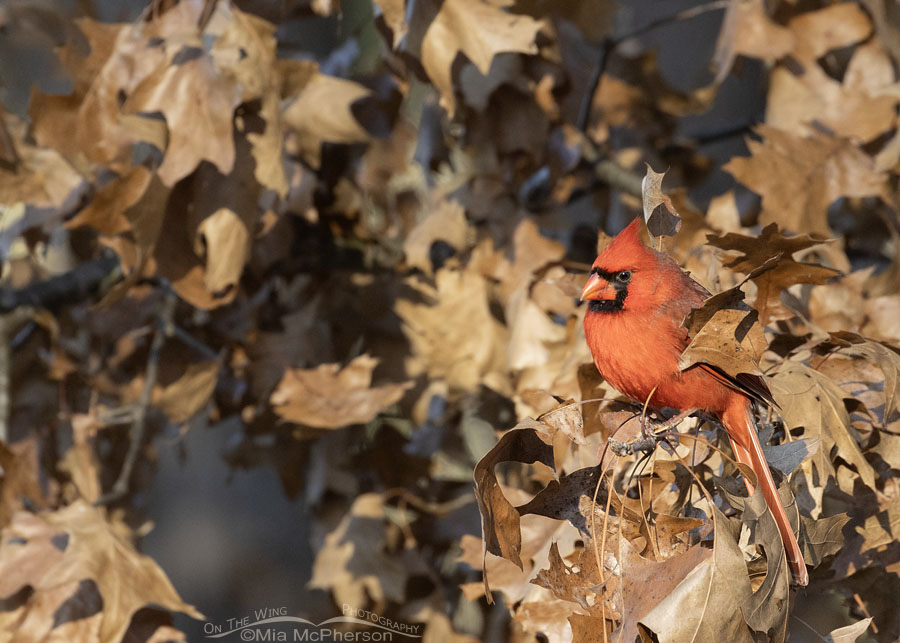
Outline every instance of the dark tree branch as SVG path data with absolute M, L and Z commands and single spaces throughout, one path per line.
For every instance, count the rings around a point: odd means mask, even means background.
M 714 0 L 709 3 L 686 9 L 671 15 L 654 20 L 639 28 L 616 38 L 608 37 L 604 39 L 597 62 L 581 103 L 576 125 L 579 131 L 585 133 L 589 124 L 594 97 L 608 65 L 608 61 L 615 51 L 622 43 L 645 34 L 658 28 L 678 21 L 690 19 L 707 12 L 727 8 L 729 0 Z M 642 177 L 625 168 L 608 158 L 600 158 L 600 154 L 595 162 L 596 176 L 607 184 L 624 192 L 640 198 L 642 194 L 641 186 Z
M 174 314 L 177 296 L 171 291 L 166 294 L 151 345 L 146 368 L 144 385 L 139 399 L 133 410 L 134 420 L 130 432 L 128 450 L 118 477 L 109 492 L 98 499 L 96 505 L 108 504 L 123 497 L 128 493 L 131 475 L 143 444 L 146 431 L 146 419 L 152 396 L 153 389 L 157 380 L 161 351 L 166 339 L 172 334 Z
M 113 280 L 118 281 L 121 277 L 121 270 L 118 257 L 112 253 L 81 265 L 68 272 L 43 281 L 33 283 L 20 289 L 0 288 L 0 314 L 4 314 L 21 307 L 28 306 L 39 308 L 54 309 L 60 306 L 79 302 L 98 291 L 105 280 Z

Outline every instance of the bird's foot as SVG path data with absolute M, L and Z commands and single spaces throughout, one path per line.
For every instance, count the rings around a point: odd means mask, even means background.
M 652 436 L 648 437 L 642 437 L 626 442 L 619 441 L 612 438 L 609 439 L 609 449 L 615 454 L 621 457 L 628 456 L 638 452 L 642 452 L 647 453 L 651 452 L 655 449 L 658 439 Z

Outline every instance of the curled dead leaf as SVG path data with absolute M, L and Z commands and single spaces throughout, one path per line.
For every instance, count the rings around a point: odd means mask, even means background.
M 201 256 L 206 255 L 206 265 L 204 273 L 204 282 L 207 290 L 213 293 L 223 293 L 236 286 L 242 273 L 249 254 L 251 238 L 243 220 L 229 208 L 220 208 L 201 222 L 198 228 L 198 235 L 195 241 L 195 252 Z
M 541 462 L 549 467 L 553 467 L 553 446 L 545 441 L 535 429 L 527 428 L 523 429 L 515 428 L 502 435 L 498 442 L 476 465 L 474 471 L 476 498 L 481 516 L 484 551 L 504 558 L 514 563 L 522 570 L 523 565 L 520 555 L 522 540 L 519 513 L 504 495 L 493 468 L 500 462 Z M 484 574 L 484 588 L 490 602 L 490 588 L 487 574 Z
M 662 191 L 662 182 L 666 172 L 656 173 L 648 163 L 647 170 L 641 184 L 644 220 L 651 235 L 655 237 L 664 236 L 674 236 L 681 229 L 681 217 L 675 208 L 671 199 Z

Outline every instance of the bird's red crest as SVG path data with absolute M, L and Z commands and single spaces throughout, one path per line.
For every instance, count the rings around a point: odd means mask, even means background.
M 639 216 L 632 220 L 610 243 L 600 254 L 594 264 L 596 266 L 601 266 L 614 271 L 622 268 L 635 267 L 628 264 L 633 264 L 645 258 L 653 258 L 654 252 L 645 245 L 641 238 L 641 227 L 642 217 Z

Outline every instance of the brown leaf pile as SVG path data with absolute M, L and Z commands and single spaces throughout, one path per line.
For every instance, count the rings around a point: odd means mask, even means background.
M 335 606 L 296 606 L 297 615 L 320 623 L 347 605 L 421 627 L 424 641 L 613 641 L 898 640 L 900 577 L 900 148 L 897 29 L 880 3 L 749 1 L 701 5 L 669 15 L 661 3 L 490 1 L 335 3 L 319 0 L 156 0 L 124 22 L 68 17 L 54 0 L 0 6 L 0 44 L 23 61 L 39 47 L 51 70 L 0 69 L 0 257 L 0 640 L 178 640 L 171 611 L 201 620 L 208 607 L 179 595 L 157 563 L 137 552 L 147 519 L 135 498 L 154 484 L 156 452 L 198 425 L 230 420 L 244 429 L 225 455 L 230 464 L 274 468 L 288 496 L 301 498 L 310 518 L 311 574 L 305 581 Z M 654 239 L 714 295 L 683 323 L 693 339 L 681 363 L 704 362 L 734 377 L 764 376 L 778 407 L 757 416 L 762 441 L 811 570 L 806 591 L 792 589 L 777 528 L 759 493 L 748 498 L 718 426 L 698 416 L 648 447 L 634 408 L 599 378 L 585 343 L 579 294 L 598 247 L 634 216 L 644 215 Z M 34 87 L 16 104 L 15 87 Z

